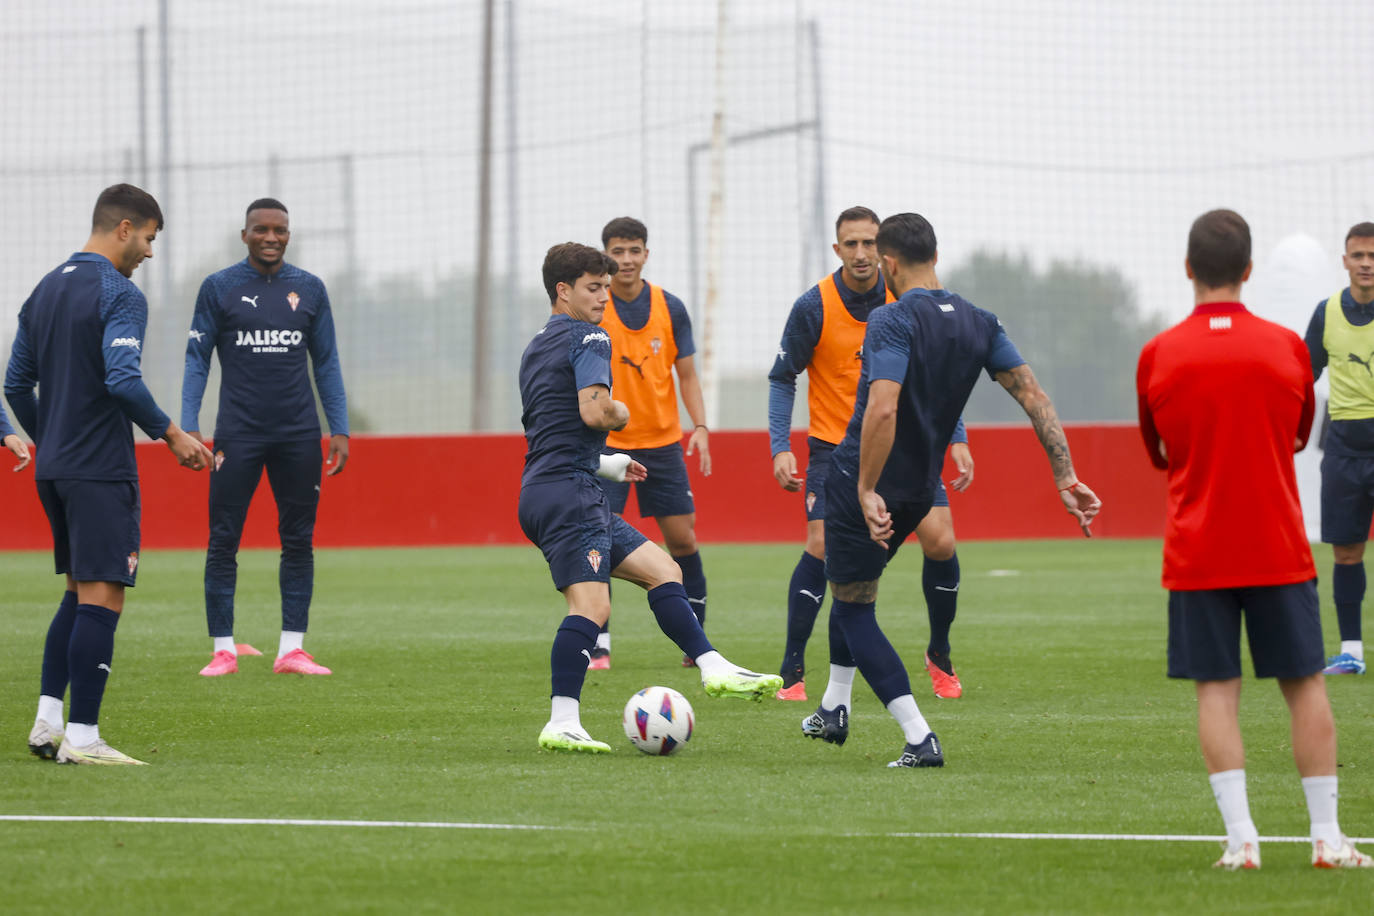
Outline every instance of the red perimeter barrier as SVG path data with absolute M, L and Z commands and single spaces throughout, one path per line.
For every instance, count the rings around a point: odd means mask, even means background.
M 337 547 L 526 543 L 515 515 L 525 444 L 521 434 L 419 437 L 360 437 L 352 439 L 350 461 L 342 475 L 324 478 L 315 544 Z M 956 531 L 961 539 L 1079 537 L 1078 529 L 1059 503 L 1044 454 L 1029 425 L 970 427 L 969 438 L 975 461 L 975 483 L 966 493 L 950 493 Z M 784 492 L 772 479 L 767 434 L 762 431 L 719 431 L 710 435 L 714 472 L 709 478 L 699 475 L 696 456 L 687 460 L 698 512 L 697 533 L 703 542 L 804 541 L 802 494 Z M 1134 424 L 1069 425 L 1067 432 L 1078 474 L 1105 502 L 1093 531 L 1098 536 L 1161 537 L 1165 499 L 1164 475 L 1150 467 Z M 208 528 L 208 475 L 179 468 L 163 443 L 141 443 L 137 448 L 143 504 L 143 545 L 147 548 L 205 548 Z M 32 470 L 11 474 L 5 452 L 0 453 L 0 550 L 51 549 L 50 531 L 34 490 Z M 246 547 L 277 546 L 275 509 L 264 477 L 249 513 L 242 543 Z M 659 536 L 652 520 L 640 520 L 632 496 L 626 517 L 652 538 Z M 806 452 L 804 432 L 792 436 L 799 465 L 805 468 Z M 947 463 L 945 480 L 956 476 Z

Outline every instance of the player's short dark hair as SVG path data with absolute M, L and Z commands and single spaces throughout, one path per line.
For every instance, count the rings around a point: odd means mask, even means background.
M 1374 238 L 1374 222 L 1365 221 L 1355 225 L 1349 230 L 1345 239 L 1347 245 L 1351 238 Z
M 161 230 L 164 224 L 162 212 L 156 200 L 147 192 L 126 182 L 109 186 L 100 193 L 94 208 L 92 218 L 92 231 L 108 231 L 115 229 L 125 219 L 140 227 L 150 221 L 156 221 L 157 229 Z
M 882 223 L 877 214 L 872 210 L 863 206 L 852 206 L 841 212 L 834 223 L 837 234 L 843 223 L 853 221 L 870 221 L 876 225 Z
M 900 213 L 888 217 L 880 222 L 876 243 L 880 255 L 894 256 L 901 262 L 909 264 L 921 264 L 933 261 L 937 250 L 936 236 L 932 226 L 923 216 L 915 213 Z
M 1248 224 L 1238 213 L 1227 209 L 1216 209 L 1199 216 L 1192 225 L 1188 239 L 1187 259 L 1195 280 L 1206 288 L 1215 289 L 1240 284 L 1251 261 L 1251 237 Z
M 637 219 L 627 216 L 613 219 L 604 226 L 601 235 L 603 247 L 607 247 L 612 238 L 620 238 L 632 241 L 637 240 L 647 244 L 647 228 L 644 223 Z
M 249 213 L 255 210 L 261 209 L 278 210 L 284 213 L 289 213 L 286 206 L 274 198 L 267 197 L 257 199 L 248 205 L 245 211 L 245 222 Z
M 618 264 L 601 250 L 577 242 L 566 242 L 552 246 L 547 252 L 542 269 L 544 285 L 552 304 L 557 298 L 556 288 L 559 283 L 575 284 L 576 280 L 585 274 L 598 276 L 607 274 L 614 275 L 618 270 Z

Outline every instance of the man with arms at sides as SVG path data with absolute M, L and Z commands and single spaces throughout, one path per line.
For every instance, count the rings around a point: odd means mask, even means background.
M 311 385 L 311 367 L 330 428 L 328 476 L 342 472 L 350 456 L 347 406 L 328 295 L 321 279 L 283 260 L 290 238 L 289 215 L 283 203 L 267 197 L 249 204 L 241 237 L 247 248 L 247 258 L 204 279 L 197 299 L 186 351 L 182 398 L 182 424 L 199 439 L 199 413 L 213 353 L 218 352 L 222 375 L 213 442 L 217 471 L 210 480 L 209 535 L 204 581 L 207 624 L 213 643 L 212 659 L 199 673 L 204 676 L 228 675 L 238 671 L 238 654 L 261 655 L 252 645 L 235 643 L 233 633 L 238 549 L 247 512 L 265 469 L 277 507 L 281 552 L 279 575 L 282 628 L 273 672 L 312 675 L 332 674 L 303 649 L 313 591 L 313 535 L 320 492 L 322 463 L 319 421 Z
M 777 698 L 805 701 L 804 666 L 806 645 L 825 595 L 824 549 L 825 481 L 831 453 L 842 437 L 852 413 L 860 372 L 865 324 L 872 309 L 893 300 L 879 269 L 876 241 L 879 219 L 872 210 L 857 205 L 842 212 L 837 219 L 834 249 L 843 266 L 798 298 L 792 307 L 770 375 L 769 425 L 774 477 L 785 490 L 795 492 L 803 487 L 789 438 L 797 375 L 808 372 L 809 455 L 805 479 L 806 545 L 789 583 L 786 647 L 780 671 L 785 683 Z M 931 628 L 925 663 L 936 697 L 957 698 L 963 692 L 950 660 L 949 632 L 955 616 L 960 578 L 949 500 L 937 467 L 933 507 L 914 531 L 924 552 L 923 586 Z M 951 485 L 962 492 L 973 480 L 973 462 L 961 418 L 951 439 L 951 453 L 960 473 Z M 830 664 L 851 669 L 854 664 L 833 617 L 830 634 Z
M 43 278 L 23 305 L 5 379 L 5 393 L 18 421 L 38 447 L 35 483 L 53 533 L 56 573 L 66 575 L 66 590 L 48 630 L 43 657 L 38 712 L 28 742 L 32 754 L 61 763 L 131 765 L 143 763 L 112 748 L 99 734 L 99 712 L 112 662 L 115 630 L 124 607 L 125 589 L 135 585 L 140 545 L 140 499 L 131 420 L 151 438 L 164 440 L 180 464 L 198 471 L 212 464 L 209 449 L 175 425 L 156 404 L 142 379 L 140 361 L 147 320 L 147 299 L 129 278 L 142 260 L 152 256 L 152 244 L 164 221 L 152 195 L 128 184 L 106 187 L 96 202 L 88 244 Z M 63 701 L 70 684 L 69 724 L 63 729 Z
M 1308 355 L 1302 341 L 1289 330 L 1250 314 L 1240 303 L 1241 286 L 1251 273 L 1251 240 L 1247 222 L 1230 210 L 1214 210 L 1200 216 L 1190 228 L 1185 269 L 1195 291 L 1195 308 L 1190 317 L 1153 338 L 1142 350 L 1137 371 L 1139 423 L 1149 459 L 1169 476 L 1162 582 L 1168 590 L 1168 676 L 1195 680 L 1201 750 L 1228 838 L 1217 868 L 1260 868 L 1259 837 L 1248 808 L 1244 750 L 1238 715 L 1241 686 L 1240 631 L 1243 617 L 1256 677 L 1276 678 L 1290 712 L 1292 744 L 1310 815 L 1314 867 L 1374 867 L 1341 833 L 1337 818 L 1337 750 L 1335 728 L 1323 677 L 1323 648 L 1313 560 L 1304 528 L 1292 455 L 1308 441 L 1315 403 Z
M 619 266 L 611 281 L 610 298 L 601 327 L 610 337 L 613 349 L 612 380 L 616 397 L 626 403 L 632 417 L 625 428 L 608 432 L 606 449 L 623 451 L 646 467 L 648 476 L 635 484 L 641 518 L 654 516 L 667 549 L 682 571 L 682 581 L 697 619 L 704 627 L 707 593 L 706 582 L 695 534 L 695 508 L 681 444 L 682 434 L 673 372 L 681 386 L 682 401 L 694 426 L 685 455 L 699 454 L 699 471 L 707 477 L 712 472 L 708 430 L 700 381 L 696 371 L 691 323 L 683 303 L 676 296 L 643 280 L 641 274 L 648 255 L 646 226 L 637 219 L 622 216 L 607 223 L 602 232 L 603 249 Z M 614 513 L 624 513 L 629 493 L 629 482 L 601 481 Z M 604 628 L 590 662 L 593 668 L 609 668 L 610 635 Z M 691 658 L 683 657 L 683 666 L 691 666 Z
M 555 587 L 566 597 L 567 613 L 556 632 L 551 652 L 551 718 L 538 737 L 541 748 L 598 753 L 610 751 L 610 746 L 590 737 L 580 720 L 580 695 L 597 635 L 610 613 L 610 575 L 646 588 L 649 605 L 661 629 L 700 669 L 703 686 L 709 695 L 760 698 L 774 695 L 782 678 L 738 669 L 712 648 L 689 604 L 678 564 L 612 511 L 595 475 L 634 481 L 644 480 L 645 466 L 623 454 L 601 455 L 608 430 L 624 428 L 630 417 L 625 404 L 611 397 L 611 339 L 598 326 L 606 309 L 614 261 L 597 249 L 571 242 L 549 248 L 543 266 L 543 280 L 551 302 L 551 318 L 524 350 L 519 375 L 527 449 L 517 513 L 523 532 L 544 553 Z
M 1321 511 L 1322 542 L 1333 544 L 1334 563 L 1332 589 L 1340 636 L 1339 652 L 1327 661 L 1326 674 L 1365 674 L 1366 668 L 1362 639 L 1362 604 L 1366 589 L 1366 573 L 1363 560 L 1374 511 L 1374 245 L 1374 222 L 1361 222 L 1347 232 L 1343 264 L 1349 273 L 1350 286 L 1317 305 L 1305 335 L 1314 380 L 1324 369 L 1328 372 L 1330 425 L 1326 435 L 1322 462 Z
M 1102 502 L 1077 479 L 1061 425 L 1050 400 L 1006 334 L 996 316 L 941 288 L 936 276 L 937 248 L 933 227 L 920 215 L 905 212 L 882 221 L 875 241 L 884 276 L 898 300 L 872 312 L 867 325 L 855 409 L 843 440 L 835 449 L 826 483 L 825 562 L 834 597 L 831 608 L 858 669 L 902 729 L 906 745 L 891 767 L 940 767 L 945 762 L 939 741 L 918 710 L 902 660 L 878 626 L 875 613 L 879 579 L 887 563 L 930 510 L 943 454 L 980 372 L 986 370 L 1015 398 L 1030 418 L 1048 458 L 1061 501 L 1086 533 Z M 832 665 L 830 681 L 818 711 L 802 721 L 803 734 L 838 744 L 845 742 L 855 667 Z

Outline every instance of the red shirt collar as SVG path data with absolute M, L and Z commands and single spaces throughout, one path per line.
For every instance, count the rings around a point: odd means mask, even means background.
M 1247 312 L 1246 307 L 1240 302 L 1210 302 L 1197 305 L 1192 312 L 1191 316 L 1234 313 L 1239 312 Z

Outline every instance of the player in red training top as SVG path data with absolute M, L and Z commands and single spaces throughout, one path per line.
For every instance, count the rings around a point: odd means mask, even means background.
M 1195 680 L 1201 750 L 1227 833 L 1227 848 L 1216 866 L 1231 869 L 1260 867 L 1258 833 L 1249 812 L 1238 710 L 1241 687 L 1240 630 L 1243 616 L 1256 677 L 1276 677 L 1290 712 L 1293 747 L 1310 814 L 1314 867 L 1374 867 L 1374 860 L 1355 849 L 1338 827 L 1335 728 L 1322 673 L 1324 662 L 1314 566 L 1303 523 L 1292 455 L 1307 442 L 1315 408 L 1306 345 L 1291 331 L 1250 314 L 1239 301 L 1241 286 L 1251 273 L 1251 240 L 1247 222 L 1230 210 L 1215 210 L 1198 217 L 1190 230 L 1185 268 L 1194 288 L 1196 308 L 1188 318 L 1149 341 L 1141 355 L 1136 376 L 1140 426 L 1150 460 L 1169 475 L 1162 584 L 1169 590 L 1168 676 Z

